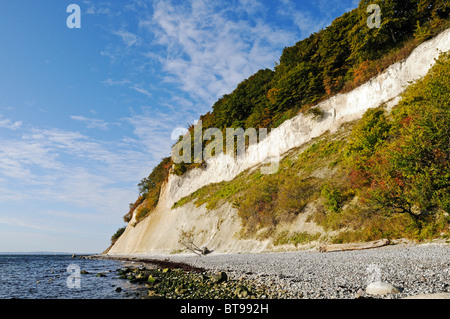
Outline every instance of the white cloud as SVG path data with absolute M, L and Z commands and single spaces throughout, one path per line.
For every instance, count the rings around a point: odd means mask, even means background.
M 109 16 L 120 15 L 120 12 L 117 11 L 112 8 L 112 4 L 108 2 L 104 2 L 94 4 L 92 1 L 84 0 L 83 2 L 84 6 L 86 9 L 84 13 L 90 15 L 105 15 Z
M 86 123 L 87 128 L 99 129 L 103 130 L 107 130 L 109 127 L 110 123 L 100 119 L 87 118 L 82 116 L 71 116 L 71 119 L 78 121 L 80 121 Z
M 152 95 L 152 93 L 147 90 L 142 88 L 137 85 L 135 85 L 131 87 L 133 89 L 138 92 L 143 94 L 149 97 L 153 96 Z
M 128 47 L 130 47 L 136 44 L 137 45 L 139 45 L 140 41 L 140 38 L 136 35 L 130 32 L 123 30 L 118 31 L 114 32 L 114 34 L 119 36 L 126 45 Z
M 20 121 L 16 121 L 14 122 L 9 119 L 2 119 L 2 117 L 0 114 L 0 128 L 5 128 L 13 130 L 16 130 L 21 127 L 23 123 Z

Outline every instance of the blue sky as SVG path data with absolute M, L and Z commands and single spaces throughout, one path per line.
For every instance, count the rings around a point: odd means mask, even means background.
M 133 0 L 119 1 L 69 0 L 1 0 L 0 8 L 0 251 L 55 251 L 97 253 L 108 247 L 112 233 L 124 225 L 122 217 L 128 210 L 128 205 L 137 198 L 137 183 L 148 175 L 161 158 L 170 155 L 171 133 L 176 128 L 183 128 L 211 109 L 214 102 L 224 94 L 229 93 L 243 80 L 263 68 L 273 69 L 284 47 L 289 46 L 328 25 L 337 17 L 357 6 L 357 0 L 322 0 L 314 1 L 284 0 L 237 0 L 227 1 L 205 0 Z M 74 3 L 81 7 L 81 29 L 69 29 L 66 24 L 68 5 Z

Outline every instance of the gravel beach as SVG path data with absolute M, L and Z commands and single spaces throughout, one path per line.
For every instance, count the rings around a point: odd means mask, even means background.
M 174 255 L 168 256 L 148 255 L 139 255 L 127 256 L 136 260 L 154 259 L 186 264 L 213 272 L 220 271 L 226 272 L 230 278 L 238 279 L 244 276 L 248 279 L 274 287 L 275 292 L 270 298 L 343 299 L 366 298 L 401 298 L 425 294 L 450 293 L 450 244 L 424 244 L 420 245 L 400 244 L 366 250 L 323 253 L 315 251 L 249 254 L 212 254 L 200 257 L 195 255 Z M 398 288 L 400 292 L 383 295 L 371 295 L 366 292 L 366 288 L 370 283 L 380 281 L 388 283 Z

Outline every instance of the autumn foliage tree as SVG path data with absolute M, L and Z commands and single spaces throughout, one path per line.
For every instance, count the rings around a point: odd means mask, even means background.
M 409 87 L 402 100 L 392 113 L 392 119 L 389 121 L 382 110 L 370 110 L 352 133 L 352 141 L 349 145 L 349 154 L 353 171 L 352 175 L 355 185 L 361 189 L 361 194 L 374 208 L 391 213 L 407 213 L 419 227 L 420 221 L 427 216 L 439 211 L 450 212 L 450 80 L 450 55 L 445 53 L 425 78 Z

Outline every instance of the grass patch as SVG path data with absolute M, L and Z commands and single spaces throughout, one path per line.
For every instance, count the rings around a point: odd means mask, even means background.
M 334 168 L 343 160 L 342 151 L 346 145 L 346 141 L 343 136 L 334 136 L 335 140 L 328 133 L 317 141 L 313 142 L 313 144 L 298 156 L 296 165 L 298 166 L 298 170 L 301 170 L 308 174 L 310 174 L 320 168 Z
M 135 225 L 136 225 L 151 213 L 152 209 L 149 207 L 144 203 L 144 205 L 140 206 L 140 207 L 136 213 L 136 220 Z
M 336 168 L 342 160 L 341 150 L 344 149 L 346 133 L 350 126 L 346 126 L 341 132 L 333 134 L 326 134 L 312 142 L 308 146 L 294 150 L 280 162 L 280 169 L 276 174 L 268 175 L 262 175 L 259 169 L 244 172 L 231 181 L 224 182 L 208 185 L 181 199 L 174 204 L 173 208 L 177 208 L 192 202 L 198 207 L 204 205 L 209 210 L 217 208 L 220 203 L 228 202 L 238 209 L 238 214 L 242 221 L 243 228 L 242 237 L 250 237 L 261 231 L 271 236 L 278 224 L 290 222 L 303 211 L 307 204 L 320 198 L 320 190 L 324 183 L 323 179 L 313 176 L 314 172 L 324 168 L 328 169 L 331 161 Z M 332 178 L 331 174 L 327 179 Z
M 287 231 L 283 231 L 283 232 L 279 234 L 276 238 L 274 242 L 274 245 L 281 245 L 292 244 L 296 247 L 299 245 L 306 244 L 319 239 L 322 235 L 319 233 L 314 234 L 310 234 L 306 232 L 296 232 L 292 234 Z
M 219 202 L 224 201 L 230 201 L 237 194 L 242 191 L 246 188 L 245 181 L 246 177 L 246 173 L 243 173 L 230 182 L 224 182 L 212 184 L 206 186 L 201 188 L 193 193 L 183 198 L 178 201 L 173 205 L 172 209 L 179 208 L 193 201 L 197 208 L 205 204 L 207 209 L 210 210 L 217 208 Z

